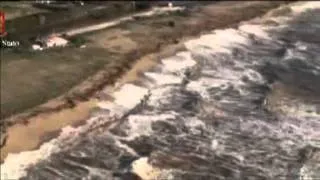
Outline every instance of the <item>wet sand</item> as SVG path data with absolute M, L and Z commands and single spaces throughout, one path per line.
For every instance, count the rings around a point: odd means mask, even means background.
M 6 145 L 1 150 L 1 161 L 6 157 L 8 153 L 18 153 L 18 152 L 31 150 L 36 148 L 43 142 L 43 138 L 61 129 L 66 126 L 82 122 L 90 116 L 90 112 L 96 105 L 96 99 L 91 99 L 88 101 L 79 103 L 72 109 L 65 109 L 58 112 L 43 114 L 28 119 L 29 124 L 16 124 L 8 128 L 8 137 Z M 206 14 L 207 16 L 204 21 L 201 17 L 191 17 L 189 24 L 192 22 L 194 27 L 198 27 L 202 30 L 198 30 L 195 32 L 189 32 L 188 36 L 185 36 L 180 39 L 179 44 L 164 46 L 160 49 L 161 53 L 151 53 L 139 59 L 131 69 L 120 78 L 118 80 L 115 86 L 110 86 L 104 89 L 102 92 L 109 93 L 123 84 L 130 82 L 135 82 L 141 72 L 146 71 L 153 67 L 162 58 L 174 54 L 175 52 L 183 49 L 183 42 L 188 39 L 197 36 L 201 33 L 214 28 L 220 28 L 237 23 L 242 20 L 246 20 L 264 13 L 268 10 L 276 7 L 282 3 L 279 2 L 272 5 L 264 7 L 264 10 L 259 9 L 255 14 L 253 13 L 247 17 L 239 18 L 237 13 L 233 14 L 234 17 L 230 17 L 229 21 L 222 23 L 217 20 L 212 21 L 212 16 L 223 15 L 230 11 L 229 6 L 215 7 L 220 9 L 220 11 L 214 11 L 215 6 L 209 7 L 205 9 L 206 13 L 213 13 L 210 15 Z M 260 4 L 256 2 L 254 6 L 260 7 Z M 270 4 L 270 2 L 261 2 L 261 4 Z M 206 23 L 213 23 L 209 26 L 204 24 Z M 253 8 L 248 5 L 246 8 Z M 222 8 L 225 8 L 223 12 Z
M 84 120 L 89 117 L 90 113 L 90 109 L 92 109 L 95 105 L 95 100 L 91 100 L 86 102 L 80 103 L 73 109 L 66 109 L 59 112 L 52 113 L 48 114 L 44 114 L 34 117 L 30 119 L 28 124 L 18 124 L 11 126 L 8 130 L 8 136 L 6 144 L 1 150 L 1 162 L 5 158 L 8 153 L 17 153 L 23 151 L 35 149 L 38 146 L 42 139 L 42 137 L 46 135 L 46 133 L 51 132 L 57 131 L 66 126 L 71 125 L 79 121 Z

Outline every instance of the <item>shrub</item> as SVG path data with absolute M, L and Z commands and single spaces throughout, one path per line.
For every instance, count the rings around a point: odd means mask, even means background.
M 70 43 L 76 46 L 77 47 L 79 47 L 85 43 L 86 41 L 84 38 L 79 36 L 80 37 L 75 37 L 70 39 Z

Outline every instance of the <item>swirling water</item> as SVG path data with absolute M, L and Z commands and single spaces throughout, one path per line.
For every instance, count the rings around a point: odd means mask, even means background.
M 243 179 L 252 180 L 277 179 L 300 180 L 320 178 L 320 38 L 320 2 L 306 2 L 292 7 L 292 12 L 281 17 L 270 17 L 256 21 L 242 23 L 235 29 L 215 30 L 211 33 L 185 43 L 187 50 L 165 59 L 153 72 L 145 72 L 142 85 L 127 84 L 114 94 L 115 101 L 111 103 L 99 102 L 101 110 L 93 115 L 84 126 L 76 128 L 65 128 L 59 137 L 43 145 L 39 150 L 9 155 L 1 168 L 9 178 L 33 179 L 111 179 L 138 179 L 134 173 L 145 179 L 204 180 L 224 180 Z M 282 92 L 278 97 L 276 92 Z

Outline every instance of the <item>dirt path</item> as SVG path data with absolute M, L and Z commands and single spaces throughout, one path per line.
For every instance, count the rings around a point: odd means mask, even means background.
M 249 2 L 245 3 L 239 2 L 221 2 L 214 5 L 207 6 L 189 14 L 178 17 L 167 19 L 163 17 L 146 20 L 141 20 L 140 24 L 132 23 L 126 26 L 117 28 L 128 29 L 128 26 L 133 27 L 129 35 L 138 45 L 137 47 L 142 57 L 134 59 L 137 63 L 119 79 L 119 76 L 115 86 L 110 86 L 99 93 L 102 94 L 107 94 L 115 88 L 119 87 L 119 85 L 128 82 L 133 82 L 138 78 L 140 73 L 151 68 L 162 58 L 173 54 L 183 48 L 183 42 L 187 39 L 194 37 L 216 28 L 224 28 L 244 20 L 247 20 L 265 13 L 269 10 L 277 7 L 284 2 L 264 2 Z M 90 111 L 95 105 L 96 100 L 92 99 L 77 104 L 73 109 L 66 109 L 56 112 L 48 114 L 44 113 L 28 119 L 29 124 L 15 124 L 8 128 L 8 138 L 6 144 L 1 150 L 1 160 L 5 159 L 8 153 L 17 153 L 23 151 L 31 150 L 37 148 L 45 136 L 51 133 L 55 132 L 68 125 L 78 123 L 88 118 Z M 164 23 L 168 26 L 168 21 L 175 21 L 174 27 L 166 28 L 156 27 Z M 142 43 L 143 42 L 155 42 L 150 44 Z M 140 33 L 140 37 L 135 35 Z M 159 28 L 164 31 L 158 31 Z M 149 34 L 153 34 L 152 38 Z M 151 48 L 150 46 L 156 46 Z
M 135 15 L 136 16 L 145 17 L 152 16 L 156 14 L 164 14 L 167 12 L 173 11 L 177 11 L 181 9 L 182 8 L 177 7 L 174 7 L 170 8 L 155 8 L 149 11 L 145 12 L 138 13 L 120 18 L 113 21 L 110 21 L 86 27 L 69 30 L 65 32 L 59 33 L 60 35 L 65 34 L 69 36 L 73 36 L 78 34 L 82 34 L 85 33 L 99 30 L 111 27 L 118 25 L 127 21 L 134 20 Z

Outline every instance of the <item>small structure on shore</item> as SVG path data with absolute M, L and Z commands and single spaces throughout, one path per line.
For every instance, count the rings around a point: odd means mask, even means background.
M 57 36 L 52 35 L 54 36 L 49 36 L 46 42 L 46 46 L 49 48 L 51 47 L 62 46 L 66 46 L 68 42 L 67 40 Z
M 54 47 L 63 47 L 67 45 L 68 43 L 69 42 L 65 39 L 56 35 L 53 34 L 43 38 L 39 38 L 37 39 L 35 44 L 32 45 L 33 50 L 41 50 Z

